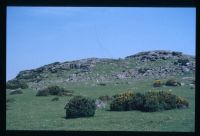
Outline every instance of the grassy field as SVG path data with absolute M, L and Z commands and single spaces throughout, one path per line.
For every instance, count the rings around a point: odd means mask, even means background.
M 129 79 L 128 84 L 124 81 L 115 81 L 119 83 L 115 85 L 115 82 L 109 82 L 104 86 L 99 86 L 94 82 L 70 83 L 66 83 L 65 85 L 61 85 L 69 89 L 74 90 L 74 95 L 82 95 L 94 98 L 97 98 L 102 95 L 112 95 L 126 91 L 131 89 L 134 92 L 145 92 L 151 90 L 167 90 L 171 89 L 173 94 L 186 98 L 189 102 L 190 106 L 186 109 L 178 109 L 170 110 L 159 112 L 151 112 L 131 111 L 119 112 L 109 111 L 108 108 L 106 110 L 102 110 L 98 109 L 94 117 L 85 118 L 69 119 L 65 119 L 65 112 L 64 107 L 65 105 L 71 97 L 70 96 L 60 97 L 58 101 L 52 101 L 50 100 L 56 96 L 36 97 L 36 91 L 28 89 L 23 90 L 23 94 L 11 95 L 7 94 L 6 98 L 13 98 L 16 100 L 14 102 L 7 104 L 9 105 L 8 109 L 6 113 L 6 124 L 7 130 L 86 130 L 119 131 L 173 131 L 192 132 L 194 131 L 195 103 L 195 89 L 190 89 L 188 85 L 176 87 L 168 87 L 164 86 L 159 88 L 153 88 L 152 85 L 153 81 L 130 81 Z

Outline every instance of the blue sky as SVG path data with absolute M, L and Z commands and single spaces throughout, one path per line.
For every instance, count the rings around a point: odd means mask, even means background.
M 98 8 L 81 7 L 83 8 L 67 7 L 7 7 L 7 69 L 6 76 L 8 81 L 13 78 L 21 71 L 36 68 L 40 66 L 58 61 L 62 62 L 67 61 L 93 57 L 106 58 L 122 58 L 142 51 L 155 50 L 169 50 L 180 51 L 186 54 L 195 55 L 195 27 L 196 17 L 195 8 L 106 8 L 102 7 Z

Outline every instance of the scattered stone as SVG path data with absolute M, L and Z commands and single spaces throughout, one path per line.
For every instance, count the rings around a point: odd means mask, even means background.
M 182 82 L 180 83 L 182 87 L 183 86 L 186 84 Z
M 97 107 L 99 109 L 105 109 L 107 104 L 107 103 L 102 101 L 98 99 L 95 101 L 96 108 Z

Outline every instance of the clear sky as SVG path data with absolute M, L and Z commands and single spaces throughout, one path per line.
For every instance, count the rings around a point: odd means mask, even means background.
M 69 7 L 7 7 L 7 73 L 6 71 L 7 80 L 14 78 L 20 71 L 25 70 L 32 69 L 57 61 L 61 62 L 86 58 L 92 57 L 107 58 L 122 58 L 142 51 L 157 50 L 167 50 L 180 51 L 186 54 L 195 55 L 195 27 L 196 17 L 195 8 L 102 8 L 95 8 L 83 7 L 81 8 Z

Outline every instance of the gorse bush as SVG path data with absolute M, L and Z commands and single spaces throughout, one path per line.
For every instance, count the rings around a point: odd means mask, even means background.
M 114 111 L 124 111 L 131 110 L 131 104 L 133 97 L 134 94 L 133 93 L 129 91 L 130 92 L 127 92 L 117 95 L 114 96 L 114 100 L 112 101 L 110 105 L 110 109 Z
M 181 97 L 177 96 L 176 99 L 176 104 L 177 108 L 185 108 L 189 107 L 189 104 L 187 100 Z
M 76 96 L 74 97 L 67 103 L 65 107 L 66 111 L 66 118 L 72 118 L 85 117 L 89 117 L 94 116 L 96 108 L 95 101 L 94 99 L 93 101 L 93 99 L 81 96 Z
M 144 99 L 144 94 L 138 93 L 136 93 L 133 97 L 132 101 L 131 102 L 131 109 L 134 110 L 142 110 L 143 109 Z
M 151 96 L 145 95 L 144 104 L 142 110 L 143 111 L 149 112 L 158 111 L 159 107 L 159 102 L 157 97 L 155 96 Z
M 65 90 L 64 88 L 57 86 L 50 86 L 46 88 L 38 91 L 36 95 L 37 96 L 46 96 L 50 95 L 65 96 L 71 96 L 73 92 L 74 91 L 69 90 Z
M 28 88 L 28 85 L 24 82 L 17 80 L 10 80 L 12 81 L 8 81 L 6 84 L 6 88 L 9 89 L 18 89 L 19 88 L 24 89 Z
M 162 85 L 162 84 L 161 80 L 155 80 L 153 84 L 154 87 L 161 87 Z
M 130 93 L 119 94 L 114 96 L 114 100 L 111 102 L 110 106 L 110 110 L 115 111 L 119 111 L 136 110 L 140 110 L 146 112 L 153 112 L 157 111 L 168 110 L 176 108 L 185 108 L 189 106 L 189 104 L 187 100 L 181 97 L 179 97 L 175 95 L 170 92 L 166 91 L 155 91 L 151 92 L 146 92 L 145 94 L 137 93 L 136 94 Z

